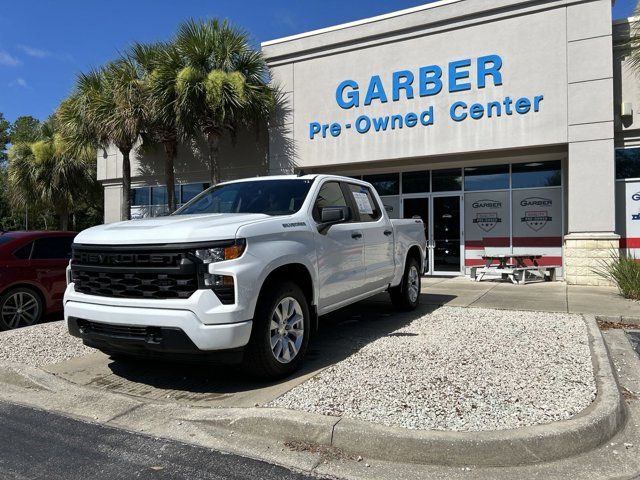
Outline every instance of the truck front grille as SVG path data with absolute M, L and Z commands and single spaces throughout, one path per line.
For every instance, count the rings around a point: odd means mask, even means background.
M 77 292 L 99 296 L 122 298 L 141 298 L 156 299 L 189 298 L 198 288 L 198 270 L 199 262 L 186 251 L 177 251 L 155 250 L 151 247 L 105 247 L 74 245 L 71 267 L 74 285 Z

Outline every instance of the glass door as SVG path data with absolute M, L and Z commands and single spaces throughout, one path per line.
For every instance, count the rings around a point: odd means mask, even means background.
M 461 258 L 462 231 L 461 224 L 461 195 L 445 195 L 439 196 L 433 195 L 432 200 L 431 230 L 432 236 L 428 245 L 432 251 L 432 262 L 430 271 L 434 274 L 458 274 L 462 272 Z
M 429 197 L 420 197 L 416 198 L 403 198 L 403 219 L 419 218 L 423 220 L 425 231 L 425 236 L 427 240 L 425 247 L 428 247 L 429 243 L 429 220 L 430 218 Z M 424 273 L 429 273 L 431 270 L 431 264 L 430 260 L 431 256 L 431 248 L 426 248 L 426 259 Z

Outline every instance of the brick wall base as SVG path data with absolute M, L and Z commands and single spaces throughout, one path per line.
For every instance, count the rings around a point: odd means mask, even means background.
M 564 276 L 567 284 L 580 285 L 613 286 L 611 282 L 595 273 L 613 259 L 619 257 L 619 236 L 611 234 L 569 234 L 564 237 Z

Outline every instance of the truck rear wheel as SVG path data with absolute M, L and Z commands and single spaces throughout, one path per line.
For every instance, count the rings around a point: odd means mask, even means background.
M 253 321 L 251 337 L 244 356 L 244 368 L 254 375 L 266 379 L 276 379 L 284 377 L 297 370 L 305 355 L 308 345 L 311 325 L 308 302 L 301 289 L 295 284 L 291 282 L 283 282 L 271 286 L 267 286 L 260 296 Z
M 390 296 L 392 302 L 397 308 L 408 311 L 413 310 L 418 307 L 421 288 L 421 280 L 419 262 L 413 257 L 409 257 L 407 260 L 404 273 L 400 285 L 389 289 Z

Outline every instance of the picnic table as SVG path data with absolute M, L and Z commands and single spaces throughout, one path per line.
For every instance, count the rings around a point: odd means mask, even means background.
M 527 280 L 535 279 L 547 281 L 554 281 L 556 278 L 556 269 L 561 267 L 559 265 L 547 266 L 540 266 L 539 261 L 543 256 L 535 253 L 492 253 L 486 252 L 482 257 L 485 263 L 485 267 L 471 267 L 471 278 L 476 281 L 481 281 L 485 275 L 500 275 L 502 279 L 509 280 L 515 284 L 525 284 Z M 526 264 L 527 259 L 531 264 Z

